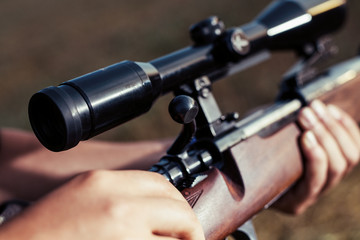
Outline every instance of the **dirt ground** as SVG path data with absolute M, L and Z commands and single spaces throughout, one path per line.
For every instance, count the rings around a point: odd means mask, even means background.
M 245 1 L 225 0 L 220 1 L 206 0 L 191 1 L 187 0 L 155 0 L 151 1 L 139 0 L 126 1 L 104 0 L 29 0 L 1 0 L 0 5 L 0 126 L 30 130 L 27 115 L 27 103 L 31 95 L 40 89 L 51 85 L 55 85 L 75 77 L 125 59 L 145 62 L 191 44 L 188 35 L 188 27 L 193 23 L 212 15 L 218 15 L 228 27 L 244 24 L 252 20 L 269 2 L 264 0 Z M 289 240 L 305 239 L 310 240 L 360 240 L 360 191 L 357 185 L 360 181 L 360 168 L 358 167 L 335 189 L 324 196 L 316 205 L 300 216 L 286 216 L 270 210 L 264 211 L 255 218 L 256 229 L 260 240 L 270 240 L 274 239 Z M 275 98 L 281 76 L 296 60 L 292 52 L 279 52 L 273 54 L 270 60 L 230 78 L 214 84 L 214 93 L 223 112 L 239 111 L 240 115 L 260 105 L 272 102 Z M 99 136 L 99 139 L 119 141 L 175 137 L 181 128 L 171 120 L 167 112 L 167 106 L 171 98 L 170 94 L 156 101 L 150 112 L 132 121 Z M 336 62 L 355 55 L 360 45 L 360 1 L 349 0 L 349 16 L 345 27 L 333 37 L 340 50 L 339 54 L 330 62 Z

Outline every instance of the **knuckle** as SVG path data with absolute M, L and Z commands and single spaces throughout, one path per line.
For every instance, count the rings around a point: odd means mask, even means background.
M 130 205 L 132 205 L 128 203 L 124 204 L 123 203 L 120 199 L 116 199 L 109 197 L 111 198 L 108 198 L 101 203 L 102 205 L 102 211 L 105 216 L 110 219 L 116 219 L 120 218 L 120 216 L 124 215 L 126 216 L 129 212 L 133 212 L 130 209 Z
M 315 198 L 320 194 L 323 184 L 319 184 L 316 186 L 310 187 L 308 194 L 308 198 Z
M 328 129 L 338 129 L 340 125 L 338 122 L 331 118 L 326 118 L 326 122 L 325 120 L 324 123 Z
M 178 192 L 174 186 L 161 175 L 157 173 L 152 173 L 151 171 L 149 174 L 149 182 L 150 180 L 153 184 L 154 182 L 154 188 L 155 186 L 156 190 L 167 194 L 178 194 Z
M 299 206 L 297 207 L 292 210 L 292 214 L 296 216 L 298 216 L 304 213 L 305 209 L 303 207 Z
M 341 161 L 337 163 L 336 166 L 333 167 L 329 169 L 329 172 L 332 178 L 337 179 L 342 177 L 345 173 L 347 169 L 347 163 L 345 161 Z
M 106 184 L 108 177 L 108 171 L 104 170 L 93 170 L 86 172 L 78 176 L 77 179 L 80 185 L 86 187 L 94 188 L 96 189 L 100 188 L 100 189 Z
M 354 161 L 355 165 L 359 163 L 360 161 L 360 150 L 358 149 L 357 148 L 356 158 L 355 156 Z
M 353 167 L 359 163 L 360 157 L 360 153 L 359 149 L 355 149 L 357 150 L 351 151 L 352 152 L 348 155 L 347 159 L 348 157 L 350 167 Z
M 292 205 L 292 206 L 287 208 L 283 210 L 283 212 L 291 215 L 298 216 L 304 213 L 306 209 L 306 208 L 303 203 L 298 203 L 300 204 Z
M 101 211 L 101 215 L 107 219 L 113 222 L 112 220 L 117 221 L 123 221 L 124 219 L 128 219 L 139 220 L 138 216 L 142 216 L 144 208 L 139 207 L 142 202 L 135 198 L 129 197 L 124 196 L 120 197 L 108 195 L 103 198 L 99 204 Z M 134 222 L 124 222 L 123 226 L 127 226 L 129 227 L 133 226 Z
M 331 136 L 330 134 L 324 126 L 320 124 L 319 124 L 313 129 L 315 136 L 316 134 L 317 139 L 322 145 L 326 145 L 327 141 L 328 142 L 330 138 L 331 140 Z
M 316 203 L 317 197 L 312 197 L 314 198 L 309 198 L 306 200 L 302 202 L 296 206 L 294 207 L 293 211 L 293 215 L 300 215 L 304 213 L 308 208 L 314 204 L 315 201 Z

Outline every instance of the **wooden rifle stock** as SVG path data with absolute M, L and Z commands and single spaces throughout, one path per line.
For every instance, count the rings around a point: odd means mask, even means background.
M 301 177 L 303 170 L 302 156 L 298 144 L 298 140 L 301 130 L 294 121 L 267 137 L 262 137 L 256 134 L 234 145 L 224 153 L 225 163 L 221 170 L 214 167 L 204 174 L 206 178 L 193 187 L 181 191 L 196 213 L 203 227 L 207 240 L 218 240 L 223 239 L 234 231 L 254 215 L 269 205 L 296 182 Z M 346 111 L 359 122 L 360 114 L 357 107 L 360 102 L 360 77 L 359 68 L 355 72 L 346 71 L 338 78 L 346 78 L 346 74 L 351 76 L 333 89 L 321 91 L 315 97 L 327 103 L 334 104 Z

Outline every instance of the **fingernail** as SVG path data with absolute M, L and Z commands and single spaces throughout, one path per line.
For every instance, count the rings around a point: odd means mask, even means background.
M 340 120 L 342 119 L 342 115 L 340 111 L 336 106 L 332 105 L 328 105 L 328 109 L 330 113 L 335 119 Z
M 322 102 L 318 100 L 314 100 L 310 105 L 312 108 L 320 118 L 325 119 L 326 119 L 326 115 L 327 115 L 326 111 L 326 107 Z
M 306 128 L 308 129 L 312 128 L 316 125 L 317 119 L 317 118 L 313 112 L 310 108 L 304 108 L 299 116 L 299 120 L 302 125 Z
M 316 145 L 318 145 L 318 143 L 314 134 L 312 131 L 309 131 L 305 132 L 304 138 L 304 142 L 306 146 L 306 147 L 310 148 Z

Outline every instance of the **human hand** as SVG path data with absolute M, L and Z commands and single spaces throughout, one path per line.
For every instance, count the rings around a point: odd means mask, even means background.
M 301 137 L 300 144 L 305 158 L 304 169 L 304 173 L 303 178 L 272 206 L 282 211 L 290 213 L 299 214 L 303 212 L 318 199 L 321 194 L 339 183 L 342 178 L 359 162 L 360 156 L 360 132 L 357 123 L 345 112 L 333 105 L 326 105 L 319 100 L 315 100 L 307 107 L 301 110 L 298 117 L 298 121 L 304 132 Z
M 194 240 L 205 239 L 201 226 L 191 208 L 181 194 L 164 178 L 156 173 L 141 171 L 112 171 L 98 170 L 79 175 L 65 185 L 51 193 L 29 208 L 20 215 L 0 228 L 0 239 L 22 239 L 35 240 L 50 239 L 64 240 L 119 239 L 150 239 L 160 239 L 164 240 L 177 239 Z

